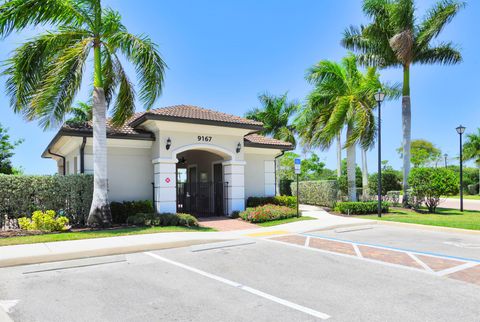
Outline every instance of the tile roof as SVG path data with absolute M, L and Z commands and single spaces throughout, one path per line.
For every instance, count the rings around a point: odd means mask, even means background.
M 257 134 L 249 134 L 244 137 L 245 142 L 248 142 L 253 144 L 254 146 L 255 144 L 262 145 L 268 145 L 281 147 L 288 148 L 293 148 L 292 144 L 288 142 L 267 137 Z
M 136 124 L 141 117 L 156 116 L 164 117 L 168 119 L 176 119 L 174 118 L 187 119 L 200 120 L 224 123 L 243 125 L 262 127 L 264 123 L 245 118 L 213 110 L 190 105 L 176 105 L 167 107 L 149 110 L 140 115 L 129 123 Z

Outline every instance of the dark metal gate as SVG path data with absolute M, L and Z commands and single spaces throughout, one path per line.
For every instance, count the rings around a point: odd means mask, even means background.
M 179 182 L 177 185 L 177 212 L 192 214 L 197 217 L 218 216 L 227 215 L 227 201 L 228 199 L 227 190 L 228 183 L 220 182 Z

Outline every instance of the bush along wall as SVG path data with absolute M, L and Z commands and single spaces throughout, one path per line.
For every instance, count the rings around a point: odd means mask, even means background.
M 296 197 L 294 196 L 275 196 L 273 197 L 250 197 L 247 199 L 246 206 L 249 207 L 255 207 L 270 204 L 282 206 L 286 206 L 292 208 L 296 208 Z
M 89 212 L 93 193 L 93 176 L 89 175 L 45 176 L 26 176 L 0 175 L 0 216 L 2 219 L 6 217 L 11 218 L 27 217 L 30 218 L 33 212 L 39 210 L 43 211 L 50 210 L 54 210 L 58 216 L 66 216 L 69 220 L 70 224 L 74 226 L 80 225 L 84 225 Z
M 373 201 L 372 202 L 338 202 L 335 207 L 335 211 L 339 212 L 343 214 L 352 215 L 361 215 L 372 214 L 377 213 L 378 209 L 378 203 Z M 389 209 L 389 204 L 386 202 L 382 202 L 382 213 L 387 213 Z
M 339 187 L 337 180 L 322 180 L 320 181 L 303 181 L 299 182 L 299 198 L 300 203 L 322 206 L 330 207 L 334 207 L 337 199 Z M 296 196 L 296 182 L 292 182 L 291 187 L 293 197 Z
M 139 201 L 133 201 L 113 202 L 112 201 L 110 205 L 112 217 L 112 222 L 115 224 L 127 224 L 127 218 L 136 214 L 141 213 L 153 213 L 154 209 L 153 204 L 151 200 L 141 200 Z

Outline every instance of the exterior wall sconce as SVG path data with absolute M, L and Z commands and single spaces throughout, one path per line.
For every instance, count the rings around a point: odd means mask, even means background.
M 166 150 L 169 150 L 171 146 L 171 141 L 170 137 L 169 137 L 166 142 Z
M 242 147 L 241 144 L 242 143 L 238 143 L 236 150 L 236 153 L 239 153 L 240 152 Z

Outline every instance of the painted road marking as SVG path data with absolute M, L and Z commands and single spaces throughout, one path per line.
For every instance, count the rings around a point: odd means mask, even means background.
M 442 277 L 443 276 L 454 278 L 452 274 L 465 272 L 465 271 L 474 267 L 480 267 L 480 261 L 475 259 L 468 259 L 445 255 L 401 249 L 388 246 L 376 245 L 359 242 L 348 241 L 335 238 L 327 237 L 303 233 L 305 234 L 281 236 L 263 239 L 266 241 L 281 243 L 289 246 L 341 256 L 367 261 L 387 266 L 399 267 Z M 336 243 L 339 245 L 350 245 L 354 251 L 353 253 L 346 253 L 342 247 L 336 249 L 331 247 L 327 244 L 323 245 L 317 241 Z M 292 241 L 295 237 L 300 237 L 309 238 L 309 242 L 304 244 Z M 466 282 L 479 284 L 464 277 L 456 279 Z M 367 248 L 374 251 L 374 254 L 367 253 L 363 253 Z M 480 273 L 475 273 L 473 278 L 480 278 Z M 375 253 L 375 249 L 381 252 Z
M 269 231 L 256 233 L 246 234 L 246 236 L 255 237 L 262 237 L 276 235 L 282 235 L 291 233 L 288 231 L 278 230 L 276 231 Z
M 310 238 L 308 235 L 305 240 L 304 248 L 305 247 L 309 247 Z
M 174 261 L 164 257 L 150 252 L 143 252 L 147 255 L 159 260 L 184 269 L 198 274 L 220 282 L 225 284 L 242 290 L 279 304 L 307 314 L 324 320 L 331 318 L 328 314 L 320 312 L 286 300 L 277 297 L 261 291 L 239 283 L 204 271 L 184 264 L 179 262 Z
M 478 263 L 467 262 L 467 263 L 457 266 L 440 271 L 436 273 L 437 275 L 442 276 L 448 275 L 465 269 L 473 267 L 478 265 Z
M 433 273 L 435 272 L 428 266 L 428 265 L 423 262 L 413 254 L 408 252 L 406 254 L 427 271 Z

